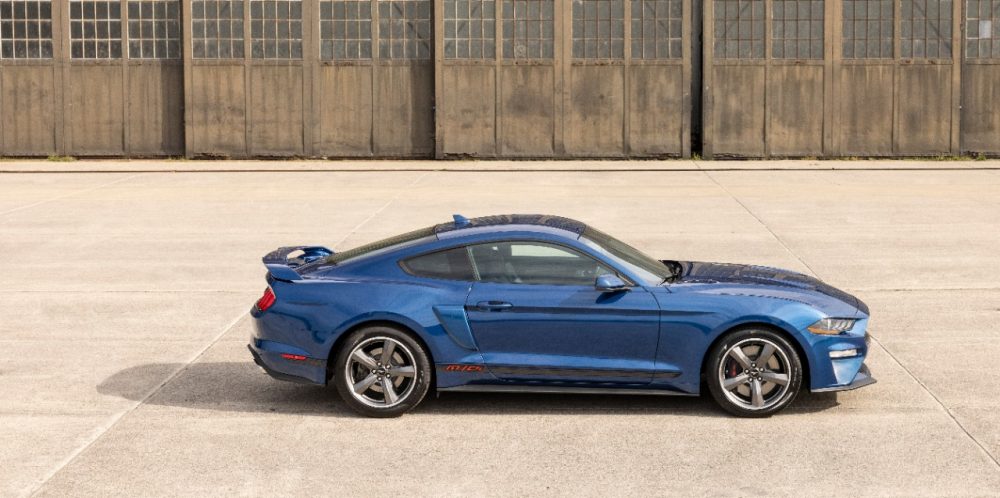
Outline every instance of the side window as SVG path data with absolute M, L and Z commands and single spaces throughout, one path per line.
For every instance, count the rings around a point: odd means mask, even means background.
M 465 247 L 461 247 L 413 257 L 402 262 L 404 270 L 416 276 L 442 279 L 475 281 L 474 273 Z
M 498 242 L 471 246 L 471 251 L 480 280 L 484 282 L 526 284 L 569 285 L 592 286 L 597 276 L 616 272 L 595 260 L 574 250 L 560 246 L 538 242 Z

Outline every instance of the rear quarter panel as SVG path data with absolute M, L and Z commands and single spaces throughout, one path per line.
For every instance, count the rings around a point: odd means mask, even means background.
M 434 311 L 435 306 L 464 306 L 470 285 L 466 283 L 423 279 L 361 279 L 349 278 L 302 280 L 294 282 L 274 281 L 271 286 L 277 297 L 276 303 L 265 313 L 254 312 L 258 322 L 258 333 L 267 336 L 261 338 L 301 348 L 314 358 L 328 359 L 335 344 L 345 333 L 359 326 L 373 322 L 389 322 L 412 330 L 425 343 L 435 363 L 481 363 L 481 357 L 475 349 L 464 347 L 449 336 Z

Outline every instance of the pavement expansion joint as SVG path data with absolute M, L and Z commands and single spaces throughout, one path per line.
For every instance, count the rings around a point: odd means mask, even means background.
M 54 477 L 63 469 L 84 453 L 126 417 L 132 413 L 154 396 L 193 364 L 197 363 L 211 347 L 217 343 L 240 322 L 248 316 L 245 310 L 225 326 L 222 331 L 189 360 L 180 367 L 128 408 L 114 415 L 101 426 L 95 429 L 85 444 L 78 447 L 59 463 L 48 473 L 37 481 L 36 486 L 28 492 L 28 496 L 34 496 Z

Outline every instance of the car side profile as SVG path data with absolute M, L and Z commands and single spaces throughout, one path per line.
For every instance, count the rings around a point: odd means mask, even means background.
M 741 417 L 769 416 L 788 406 L 803 387 L 815 392 L 848 390 L 875 383 L 864 363 L 868 350 L 868 307 L 855 297 L 807 275 L 768 267 L 655 259 L 583 222 L 548 215 L 506 215 L 467 219 L 456 214 L 454 220 L 341 252 L 314 246 L 282 247 L 263 257 L 268 287 L 251 311 L 256 329 L 249 345 L 254 361 L 276 379 L 335 386 L 348 406 L 362 414 L 377 417 L 398 416 L 415 407 L 429 391 L 465 391 L 644 394 L 698 396 L 706 388 L 724 410 Z

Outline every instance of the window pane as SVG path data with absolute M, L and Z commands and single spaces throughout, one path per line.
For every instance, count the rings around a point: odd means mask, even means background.
M 850 59 L 866 59 L 893 58 L 893 4 L 891 0 L 844 0 L 844 11 L 842 31 L 844 44 L 843 57 Z
M 104 59 L 121 59 L 121 16 L 120 1 L 110 1 L 73 0 L 71 4 L 70 14 L 70 23 L 79 25 L 80 29 L 71 29 L 71 41 L 83 41 L 83 52 L 74 50 L 70 53 L 73 58 Z M 25 2 L 13 2 L 16 4 Z
M 0 59 L 47 59 L 52 57 L 51 18 L 51 1 L 45 1 L 19 0 L 15 1 L 0 1 Z
M 262 33 L 253 32 L 252 43 L 254 47 L 252 51 L 253 58 L 276 59 L 282 59 L 301 58 L 302 46 L 301 32 L 302 18 L 301 0 L 251 0 L 251 26 L 258 24 L 262 27 Z M 258 42 L 264 50 L 258 50 Z
M 406 260 L 403 265 L 407 271 L 417 276 L 432 278 L 473 281 L 475 279 L 472 267 L 468 257 L 468 252 L 465 247 L 461 247 L 420 256 Z
M 758 59 L 763 58 L 764 4 L 763 0 L 714 0 L 714 5 L 716 21 L 715 25 L 714 40 L 715 47 L 714 54 L 716 58 L 725 59 Z
M 823 59 L 823 52 L 824 32 L 823 28 L 824 14 L 824 2 L 820 0 L 773 0 L 772 17 L 772 57 L 784 59 Z
M 128 4 L 129 21 L 128 25 L 129 47 L 129 58 L 136 59 L 181 59 L 180 46 L 180 0 L 172 0 L 136 1 L 132 0 Z M 223 32 L 226 37 L 230 36 L 227 23 Z
M 1000 2 L 993 0 L 966 0 L 966 14 L 967 20 L 965 34 L 967 42 L 966 46 L 965 57 L 971 59 L 995 59 L 1000 58 L 1000 21 Z M 945 49 L 950 53 L 950 45 Z M 950 38 L 950 25 L 949 27 L 948 38 Z
M 371 59 L 372 31 L 371 27 L 372 19 L 371 2 L 364 0 L 336 0 L 321 2 L 320 16 L 321 58 L 328 60 L 337 59 Z
M 193 57 L 199 59 L 242 58 L 244 38 L 243 27 L 243 17 L 244 13 L 242 0 L 194 0 L 192 4 L 193 48 Z
M 504 59 L 551 59 L 554 52 L 554 0 L 503 0 L 503 34 L 504 38 L 503 55 Z M 494 28 L 490 23 L 489 28 Z
M 573 53 L 574 58 L 581 59 L 624 59 L 624 0 L 573 0 L 573 29 L 572 33 Z
M 632 18 L 632 57 L 639 59 L 678 59 L 682 57 L 681 50 L 681 40 L 682 0 L 631 0 Z
M 561 246 L 534 242 L 499 242 L 472 246 L 473 257 L 480 280 L 486 282 L 517 284 L 593 286 L 597 276 L 615 272 L 590 257 Z
M 433 49 L 433 38 L 431 18 L 431 0 L 383 0 L 378 2 L 379 14 L 379 36 L 380 40 L 378 58 L 383 59 L 407 59 L 430 60 Z

